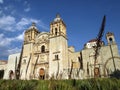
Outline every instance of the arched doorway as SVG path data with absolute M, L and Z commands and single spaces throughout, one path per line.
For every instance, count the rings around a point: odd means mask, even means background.
M 100 77 L 100 72 L 98 67 L 95 67 L 94 70 L 94 77 Z
M 39 79 L 40 79 L 44 80 L 45 78 L 45 71 L 42 67 L 40 70 L 39 68 Z
M 3 79 L 4 74 L 4 70 L 0 70 L 0 79 Z
M 10 80 L 14 79 L 14 74 L 13 70 L 10 70 L 9 73 L 9 78 Z

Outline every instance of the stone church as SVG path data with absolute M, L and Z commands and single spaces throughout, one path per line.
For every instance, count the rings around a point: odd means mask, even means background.
M 25 32 L 24 35 L 24 40 L 22 49 L 21 53 L 18 53 L 10 55 L 9 54 L 8 63 L 5 70 L 4 79 L 15 79 L 16 77 L 16 69 L 20 64 L 20 79 L 24 80 L 37 79 L 45 79 L 45 80 L 53 78 L 56 79 L 82 79 L 98 77 L 109 77 L 110 74 L 114 71 L 118 69 L 120 70 L 120 58 L 117 45 L 115 41 L 115 38 L 113 33 L 109 32 L 106 34 L 106 38 L 108 43 L 106 46 L 102 40 L 101 43 L 101 47 L 99 50 L 99 54 L 97 55 L 97 59 L 95 62 L 95 52 L 94 48 L 96 45 L 96 39 L 93 39 L 87 42 L 84 46 L 82 50 L 78 52 L 75 52 L 75 50 L 73 46 L 68 47 L 68 43 L 66 25 L 60 16 L 61 15 L 56 15 L 55 19 L 50 23 L 50 32 L 43 32 L 39 31 L 34 22 Z

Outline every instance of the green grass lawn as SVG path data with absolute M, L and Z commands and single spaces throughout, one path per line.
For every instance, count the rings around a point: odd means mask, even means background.
M 99 79 L 95 79 L 79 80 L 0 80 L 0 90 L 120 90 L 120 80 L 118 79 L 110 78 L 112 79 L 105 78 L 101 78 Z

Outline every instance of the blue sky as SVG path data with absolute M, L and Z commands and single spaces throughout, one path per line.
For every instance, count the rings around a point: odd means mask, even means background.
M 23 35 L 25 30 L 30 27 L 31 23 L 35 22 L 40 32 L 41 31 L 45 31 L 49 32 L 49 27 L 50 23 L 55 17 L 58 12 L 66 24 L 67 28 L 67 30 L 68 42 L 69 46 L 74 46 L 76 50 L 77 51 L 82 50 L 85 43 L 90 40 L 96 37 L 99 31 L 101 24 L 103 16 L 106 15 L 106 21 L 105 32 L 103 38 L 103 39 L 107 45 L 107 43 L 105 38 L 105 34 L 109 31 L 114 33 L 116 41 L 120 49 L 120 0 L 0 0 L 0 49 L 1 53 L 0 54 L 0 59 L 5 60 L 7 60 L 8 55 L 14 53 L 20 52 L 22 43 L 23 41 Z

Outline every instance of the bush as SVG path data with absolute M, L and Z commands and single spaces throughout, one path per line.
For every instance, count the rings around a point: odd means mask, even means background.
M 110 75 L 111 78 L 115 78 L 120 79 L 120 70 L 116 69 L 118 70 L 115 71 L 111 74 Z

